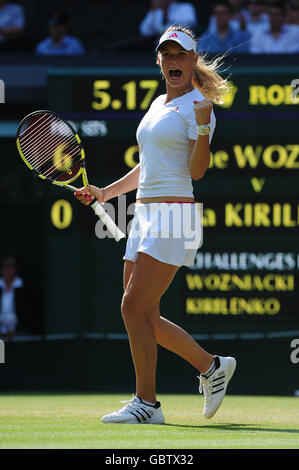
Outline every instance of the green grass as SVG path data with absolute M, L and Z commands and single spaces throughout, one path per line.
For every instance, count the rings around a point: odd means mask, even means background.
M 14 449 L 19 448 L 81 448 L 90 449 L 94 448 L 113 449 L 175 449 L 260 448 L 299 448 L 299 397 L 281 397 L 227 396 L 217 414 L 210 420 L 204 419 L 201 414 L 203 402 L 203 397 L 195 395 L 160 395 L 167 425 L 133 425 L 101 424 L 100 416 L 123 406 L 119 400 L 130 399 L 130 396 L 101 394 L 60 394 L 56 395 L 46 394 L 0 394 L 0 448 Z

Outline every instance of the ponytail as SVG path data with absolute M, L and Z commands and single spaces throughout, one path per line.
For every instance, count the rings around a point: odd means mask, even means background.
M 229 91 L 229 86 L 227 80 L 222 78 L 218 73 L 218 69 L 219 69 L 221 65 L 221 61 L 223 57 L 219 57 L 212 60 L 207 60 L 205 56 L 199 56 L 196 64 L 193 70 L 193 74 L 192 81 L 193 86 L 199 90 L 205 98 L 212 102 L 216 104 L 222 104 L 224 95 Z

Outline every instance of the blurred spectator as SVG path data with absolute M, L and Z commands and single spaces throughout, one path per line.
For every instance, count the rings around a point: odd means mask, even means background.
M 258 32 L 266 30 L 269 26 L 269 19 L 268 15 L 265 11 L 266 7 L 266 0 L 248 0 L 247 9 L 241 8 L 241 2 L 237 1 L 237 2 L 230 1 L 229 3 L 234 5 L 232 7 L 232 11 L 230 21 L 230 27 L 235 30 L 245 30 L 252 35 Z M 210 19 L 209 28 L 209 32 L 215 32 L 217 28 L 216 23 L 216 19 L 213 14 Z
M 228 51 L 237 54 L 249 52 L 249 46 L 250 36 L 247 32 L 240 30 L 234 30 L 230 25 L 230 20 L 232 9 L 229 3 L 225 1 L 217 1 L 214 5 L 213 13 L 216 20 L 216 32 L 211 34 L 208 29 L 199 39 L 198 48 L 199 52 L 203 53 L 205 52 L 215 54 L 224 53 Z
M 230 28 L 236 30 L 245 29 L 246 20 L 249 21 L 250 15 L 248 11 L 244 8 L 242 8 L 243 3 L 242 0 L 227 0 L 230 6 Z M 215 15 L 213 14 L 210 18 L 208 29 L 208 32 L 215 33 L 217 29 L 217 24 Z M 215 6 L 218 2 L 217 1 L 213 3 Z
M 266 4 L 265 0 L 249 0 L 248 3 L 247 8 L 249 15 L 245 17 L 246 27 L 246 31 L 253 35 L 268 29 L 270 25 L 269 21 L 269 17 L 265 10 Z
M 85 54 L 85 50 L 82 44 L 77 38 L 67 35 L 68 26 L 69 22 L 69 17 L 64 11 L 57 10 L 48 14 L 48 28 L 50 37 L 46 39 L 38 44 L 36 50 L 36 54 L 43 55 L 80 55 Z
M 7 255 L 3 257 L 1 265 L 0 290 L 0 337 L 10 338 L 16 333 L 17 327 L 20 322 L 18 317 L 22 309 L 23 281 L 17 274 L 18 272 L 16 258 L 12 255 Z
M 245 0 L 228 0 L 228 2 L 231 6 L 232 10 L 232 18 L 235 20 L 240 20 L 240 17 L 245 13 L 246 15 L 246 11 L 243 7 L 244 3 L 247 3 L 243 1 Z
M 269 3 L 269 15 L 270 25 L 269 29 L 264 32 L 258 33 L 252 37 L 250 52 L 254 54 L 270 54 L 299 53 L 299 28 L 295 27 L 291 28 L 285 23 L 286 15 L 286 6 L 284 2 L 280 1 L 273 1 Z
M 287 25 L 292 27 L 295 26 L 299 27 L 299 0 L 290 0 L 287 4 L 287 9 L 285 22 Z
M 19 38 L 24 31 L 25 21 L 23 8 L 19 5 L 11 3 L 5 0 L 0 0 L 0 42 L 12 41 Z
M 195 27 L 197 24 L 196 12 L 194 6 L 190 3 L 181 3 L 170 0 L 151 0 L 151 9 L 150 9 L 141 23 L 139 28 L 141 36 L 147 37 L 159 35 L 170 25 L 177 24 L 184 26 Z

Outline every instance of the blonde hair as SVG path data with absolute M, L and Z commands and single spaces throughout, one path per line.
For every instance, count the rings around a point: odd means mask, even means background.
M 207 59 L 207 54 L 203 55 L 199 55 L 197 62 L 193 70 L 192 81 L 193 86 L 199 90 L 206 99 L 216 104 L 222 104 L 224 95 L 229 91 L 229 86 L 227 80 L 221 77 L 218 72 L 219 69 L 222 65 L 222 61 L 225 55 L 220 56 L 210 60 Z M 192 30 L 181 26 L 171 26 L 164 32 L 179 31 L 187 34 L 196 42 L 198 42 Z

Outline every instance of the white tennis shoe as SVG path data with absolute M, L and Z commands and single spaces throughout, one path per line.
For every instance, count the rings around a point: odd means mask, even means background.
M 235 371 L 236 365 L 236 360 L 232 357 L 226 357 L 216 356 L 215 358 L 216 370 L 208 378 L 202 374 L 198 377 L 200 381 L 199 388 L 199 393 L 203 392 L 205 397 L 203 414 L 205 418 L 211 418 L 216 412 L 220 406 L 224 398 L 228 384 Z
M 143 402 L 141 398 L 135 396 L 122 408 L 110 414 L 108 414 L 102 417 L 102 423 L 122 423 L 126 424 L 130 423 L 135 424 L 164 424 L 165 420 L 162 411 L 160 402 L 158 402 L 154 405 L 148 405 Z

